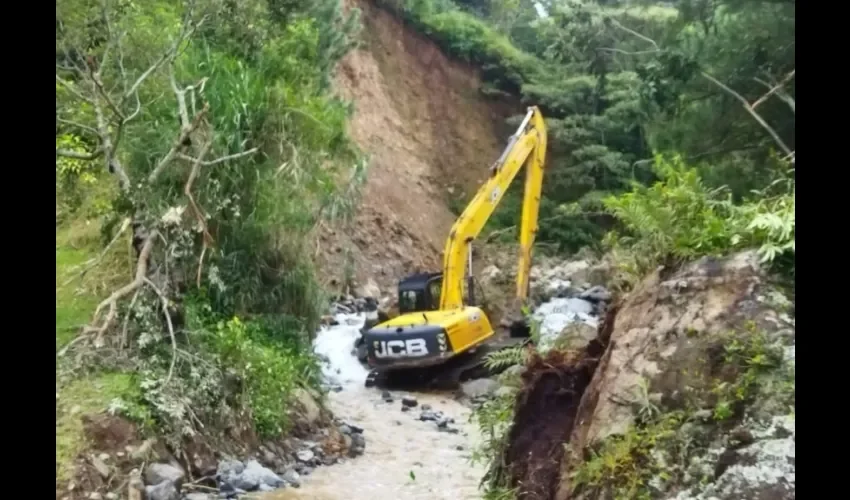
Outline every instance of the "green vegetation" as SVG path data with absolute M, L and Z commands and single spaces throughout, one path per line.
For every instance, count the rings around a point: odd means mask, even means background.
M 271 437 L 287 430 L 290 397 L 299 385 L 318 389 L 318 367 L 310 351 L 311 336 L 327 303 L 313 270 L 313 230 L 321 220 L 348 220 L 364 174 L 364 160 L 344 133 L 351 106 L 330 95 L 331 68 L 354 43 L 359 12 L 344 14 L 335 0 L 302 4 L 260 0 L 233 2 L 218 0 L 131 2 L 124 0 L 70 0 L 57 3 L 56 44 L 57 264 L 57 393 L 60 401 L 76 399 L 82 383 L 93 388 L 75 413 L 63 404 L 57 415 L 57 466 L 67 480 L 70 462 L 85 444 L 78 416 L 108 409 L 144 424 L 144 430 L 163 435 L 174 448 L 203 428 L 205 435 L 225 427 L 237 412 L 247 409 L 259 434 Z M 111 390 L 113 380 L 122 380 L 121 390 Z
M 730 333 L 713 340 L 722 353 L 717 363 L 724 368 L 722 378 L 715 379 L 706 392 L 695 390 L 690 393 L 684 409 L 666 407 L 649 402 L 647 386 L 637 387 L 637 396 L 634 400 L 636 421 L 624 434 L 609 438 L 599 444 L 588 459 L 578 461 L 581 465 L 572 473 L 575 491 L 609 491 L 616 499 L 653 498 L 652 491 L 667 484 L 681 484 L 685 474 L 692 476 L 689 480 L 708 481 L 713 479 L 713 468 L 706 472 L 693 466 L 693 458 L 704 456 L 713 440 L 740 424 L 748 407 L 751 413 L 754 406 L 778 405 L 776 415 L 793 410 L 795 389 L 794 366 L 784 360 L 779 346 L 753 324 L 748 324 L 742 331 Z
M 685 179 L 671 180 L 678 190 L 693 188 L 711 206 L 721 193 L 731 206 L 745 203 L 753 211 L 750 232 L 781 233 L 752 235 L 756 241 L 735 238 L 729 248 L 753 243 L 761 246 L 770 259 L 794 251 L 787 244 L 788 210 L 793 213 L 794 111 L 794 3 L 726 0 L 708 6 L 689 0 L 666 3 L 578 0 L 560 0 L 539 2 L 549 15 L 540 19 L 531 0 L 380 0 L 381 4 L 403 15 L 410 23 L 439 42 L 448 52 L 479 65 L 489 88 L 541 107 L 548 121 L 550 152 L 538 240 L 571 252 L 587 246 L 601 250 L 603 237 L 609 230 L 634 231 L 634 220 L 622 222 L 623 204 L 648 205 L 641 197 L 661 194 L 638 189 L 630 199 L 617 201 L 611 198 L 660 180 L 659 191 L 669 183 L 671 161 L 680 172 L 690 170 L 689 187 L 676 185 Z M 489 225 L 494 230 L 516 226 L 521 187 L 513 186 Z M 761 204 L 766 187 L 782 178 L 783 193 L 772 187 L 768 202 Z M 693 239 L 681 244 L 690 251 L 703 251 Z M 742 231 L 738 227 L 724 231 L 732 235 Z M 507 231 L 498 233 L 509 240 L 514 236 Z M 783 222 L 773 220 L 774 209 Z M 658 166 L 658 155 L 668 159 Z M 643 218 L 667 215 L 649 213 Z M 736 224 L 748 218 L 742 213 Z

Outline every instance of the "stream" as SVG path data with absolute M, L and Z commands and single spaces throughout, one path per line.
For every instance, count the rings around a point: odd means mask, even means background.
M 437 500 L 481 499 L 483 495 L 478 487 L 485 470 L 484 464 L 471 464 L 470 455 L 481 439 L 476 425 L 470 421 L 471 409 L 456 400 L 451 392 L 392 392 L 390 402 L 382 389 L 364 387 L 368 371 L 353 355 L 352 348 L 367 318 L 366 314 L 335 314 L 336 326 L 321 327 L 314 342 L 314 351 L 327 360 L 323 367 L 325 378 L 338 389 L 329 393 L 327 405 L 333 414 L 347 423 L 362 428 L 366 443 L 364 455 L 352 459 L 346 459 L 333 466 L 317 468 L 301 482 L 300 488 L 285 488 L 251 497 L 267 500 L 313 499 L 318 500 L 375 500 L 379 499 L 412 500 L 424 499 Z M 538 307 L 534 315 L 541 323 L 541 346 L 550 344 L 570 323 L 585 323 L 594 335 L 599 311 L 594 302 L 576 298 L 553 298 Z M 442 412 L 443 422 L 419 419 L 429 412 Z M 402 411 L 404 396 L 416 398 L 416 406 Z
M 265 500 L 309 499 L 319 500 L 436 499 L 456 500 L 482 498 L 477 487 L 484 472 L 484 465 L 473 466 L 468 459 L 478 439 L 476 426 L 469 421 L 471 410 L 454 399 L 451 393 L 393 392 L 393 402 L 385 402 L 380 389 L 364 387 L 364 383 L 368 372 L 350 352 L 367 317 L 363 314 L 339 314 L 335 318 L 339 325 L 321 328 L 314 343 L 315 351 L 330 361 L 323 369 L 329 381 L 342 387 L 341 391 L 328 394 L 328 407 L 335 415 L 362 428 L 366 441 L 365 454 L 355 459 L 349 459 L 334 466 L 318 468 L 304 480 L 300 488 L 288 488 L 256 496 Z M 451 426 L 457 434 L 438 429 L 436 422 L 418 420 L 424 404 L 454 420 Z M 406 412 L 401 412 L 403 395 L 413 396 L 419 405 Z

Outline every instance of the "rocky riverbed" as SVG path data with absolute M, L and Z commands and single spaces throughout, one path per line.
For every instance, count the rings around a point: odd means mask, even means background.
M 396 392 L 364 387 L 368 369 L 359 362 L 353 348 L 365 323 L 378 318 L 378 312 L 390 299 L 381 297 L 374 285 L 358 290 L 357 297 L 340 297 L 332 304 L 314 341 L 314 350 L 322 360 L 328 392 L 326 407 L 335 415 L 334 424 L 305 439 L 288 438 L 283 446 L 266 445 L 254 457 L 223 457 L 204 481 L 189 481 L 181 468 L 175 464 L 150 464 L 141 474 L 147 499 L 153 500 L 209 500 L 221 498 L 254 498 L 268 500 L 301 499 L 320 499 L 372 500 L 376 498 L 415 499 L 477 499 L 482 496 L 478 488 L 484 466 L 470 463 L 471 452 L 479 443 L 478 431 L 471 419 L 472 407 L 493 395 L 508 389 L 497 379 L 482 379 L 465 382 L 458 392 Z M 612 294 L 600 286 L 591 286 L 584 278 L 587 265 L 569 265 L 534 271 L 532 282 L 535 297 L 539 304 L 534 314 L 539 323 L 540 345 L 544 350 L 556 345 L 585 343 L 594 337 L 599 319 L 607 307 Z

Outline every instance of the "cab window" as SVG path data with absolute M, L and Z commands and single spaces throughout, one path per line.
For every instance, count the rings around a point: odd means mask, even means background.
M 415 291 L 410 290 L 400 292 L 399 305 L 399 311 L 410 311 L 415 310 L 416 306 L 416 302 L 417 296 Z
M 439 308 L 441 295 L 441 287 L 442 283 L 440 279 L 434 280 L 429 283 L 429 289 L 431 297 L 433 302 L 432 307 L 436 309 Z

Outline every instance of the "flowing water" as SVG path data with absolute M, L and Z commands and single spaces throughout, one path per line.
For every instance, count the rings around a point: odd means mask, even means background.
M 407 412 L 401 412 L 401 393 L 393 393 L 394 402 L 383 402 L 380 389 L 364 387 L 367 371 L 350 352 L 365 320 L 363 314 L 340 314 L 336 318 L 340 325 L 324 328 L 319 332 L 314 344 L 315 351 L 329 359 L 324 373 L 330 381 L 342 386 L 342 391 L 329 393 L 327 404 L 336 417 L 363 428 L 366 441 L 365 454 L 333 466 L 316 468 L 309 476 L 303 478 L 301 487 L 274 491 L 256 497 L 265 500 L 311 499 L 316 500 L 415 500 L 419 499 L 440 500 L 481 499 L 478 484 L 484 472 L 483 465 L 472 465 L 468 459 L 479 438 L 475 425 L 469 421 L 471 410 L 456 401 L 447 393 L 408 393 L 416 398 L 420 406 L 426 404 L 456 421 L 450 426 L 459 430 L 456 434 L 439 430 L 434 421 L 418 421 L 419 407 Z
M 310 499 L 317 500 L 458 500 L 483 498 L 478 486 L 484 472 L 484 465 L 470 463 L 470 454 L 480 439 L 476 426 L 469 421 L 471 410 L 457 401 L 448 393 L 408 393 L 417 399 L 419 406 L 407 412 L 401 412 L 401 393 L 393 393 L 393 403 L 383 401 L 381 389 L 364 387 L 368 370 L 360 364 L 351 350 L 367 317 L 363 314 L 340 314 L 335 317 L 339 325 L 322 328 L 314 343 L 314 350 L 329 361 L 324 367 L 326 379 L 342 387 L 342 391 L 329 393 L 328 405 L 336 417 L 364 429 L 366 446 L 364 455 L 332 466 L 316 468 L 309 476 L 303 478 L 301 488 L 287 488 L 253 497 L 268 500 Z M 549 344 L 569 323 L 582 322 L 595 327 L 598 320 L 590 303 L 584 300 L 555 298 L 536 309 L 535 316 L 541 323 L 541 344 Z M 455 420 L 451 426 L 460 432 L 454 433 L 439 430 L 434 421 L 419 421 L 420 407 L 425 404 Z

